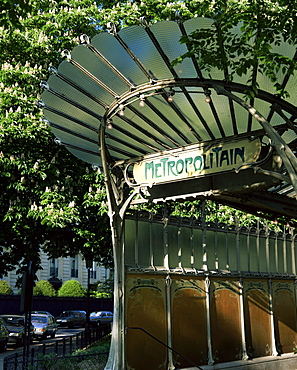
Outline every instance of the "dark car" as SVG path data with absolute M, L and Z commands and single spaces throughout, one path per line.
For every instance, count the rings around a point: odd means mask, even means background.
M 2 318 L 0 318 L 0 351 L 4 351 L 6 350 L 9 337 L 9 333 L 6 327 Z
M 3 321 L 9 333 L 8 344 L 19 346 L 23 344 L 25 337 L 25 317 L 20 315 L 10 315 L 6 314 L 8 315 L 1 315 L 0 317 Z M 34 328 L 32 324 L 31 327 L 31 339 L 32 337 Z
M 39 314 L 32 314 L 31 317 L 31 321 L 34 327 L 33 337 L 39 339 L 44 339 L 48 336 L 50 336 L 54 338 L 58 329 L 58 325 L 56 322 L 55 317 L 54 319 L 51 315 Z
M 57 317 L 56 320 L 59 326 L 63 326 L 65 327 L 72 328 L 75 326 L 81 326 L 81 327 L 85 326 L 86 322 L 86 312 L 84 311 L 74 310 L 70 310 L 68 311 L 63 311 L 60 316 Z
M 105 323 L 111 323 L 113 320 L 113 313 L 109 311 L 95 311 L 90 314 L 90 324 L 92 325 L 96 325 L 98 326 Z

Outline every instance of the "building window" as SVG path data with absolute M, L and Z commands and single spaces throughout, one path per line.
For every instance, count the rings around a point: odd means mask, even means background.
M 58 275 L 57 259 L 54 258 L 50 260 L 50 276 L 53 277 L 57 277 Z
M 78 271 L 77 256 L 76 256 L 71 259 L 71 277 L 78 278 Z
M 91 279 L 95 279 L 97 278 L 96 269 L 96 262 L 93 261 L 92 264 L 92 266 L 90 270 L 90 277 Z

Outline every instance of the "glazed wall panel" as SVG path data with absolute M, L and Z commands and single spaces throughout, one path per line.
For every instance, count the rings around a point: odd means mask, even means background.
M 210 287 L 210 306 L 212 349 L 214 362 L 218 363 L 229 361 L 241 360 L 242 356 L 241 325 L 240 316 L 239 283 L 234 279 L 225 280 L 221 279 L 212 279 Z
M 205 280 L 192 277 L 185 277 L 181 278 L 177 276 L 172 278 L 171 289 L 172 323 L 172 347 L 178 352 L 197 364 L 205 364 L 207 361 L 207 343 L 206 320 L 206 303 Z M 173 357 L 176 368 L 192 366 L 189 362 L 174 352 Z
M 165 282 L 164 276 L 129 274 L 126 279 L 126 326 L 129 328 L 134 327 L 138 327 L 142 328 L 167 345 L 166 299 Z M 127 369 L 137 369 L 148 370 L 155 369 L 166 370 L 167 358 L 167 349 L 141 330 L 133 329 L 126 330 L 127 340 L 126 356 L 127 360 Z

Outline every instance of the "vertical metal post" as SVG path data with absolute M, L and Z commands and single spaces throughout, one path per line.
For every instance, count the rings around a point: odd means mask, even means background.
M 240 314 L 241 333 L 242 351 L 242 360 L 247 360 L 248 358 L 246 346 L 245 324 L 244 309 L 244 300 L 243 296 L 244 292 L 243 288 L 244 288 L 243 280 L 241 277 L 239 280 L 239 294 Z
M 273 300 L 272 284 L 272 280 L 270 279 L 269 279 L 269 305 L 271 329 L 271 334 L 272 356 L 276 356 L 278 355 L 276 347 L 275 327 L 274 320 Z
M 208 276 L 207 275 L 205 280 L 206 300 L 206 311 L 207 329 L 207 333 L 208 353 L 208 365 L 213 365 L 214 363 L 213 357 L 212 354 L 212 349 L 211 332 L 210 313 L 210 281 Z
M 208 270 L 207 260 L 207 256 L 206 237 L 206 219 L 205 205 L 205 201 L 203 201 L 202 204 L 201 217 L 202 215 L 202 256 L 203 270 L 206 271 Z
M 172 337 L 171 312 L 171 283 L 172 281 L 170 275 L 166 275 L 166 288 L 167 308 L 167 339 L 168 347 L 167 351 L 168 355 L 168 362 L 167 369 L 169 370 L 173 370 L 176 368 L 173 364 L 173 354 L 171 349 L 172 347 Z

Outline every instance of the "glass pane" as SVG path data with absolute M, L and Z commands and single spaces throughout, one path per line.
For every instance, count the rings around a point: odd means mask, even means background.
M 266 247 L 266 237 L 260 237 L 259 240 L 259 258 L 260 272 L 267 272 L 267 264 Z
M 248 272 L 249 268 L 248 263 L 248 256 L 249 258 L 248 251 L 248 247 L 247 243 L 248 239 L 248 235 L 241 234 L 240 236 L 239 234 L 239 241 L 240 259 L 240 270 L 246 272 Z
M 106 32 L 102 32 L 94 37 L 91 42 L 93 46 L 97 48 L 103 56 L 109 60 L 113 66 L 133 83 L 136 85 L 144 84 L 144 83 L 148 82 L 148 79 L 128 53 L 124 48 L 117 40 L 114 36 Z M 119 55 L 121 56 L 119 59 Z M 110 86 L 113 87 L 113 85 Z
M 191 237 L 191 232 L 190 228 L 183 227 L 180 231 L 181 254 L 181 256 L 182 268 L 190 268 L 193 266 L 191 265 L 192 261 L 191 257 L 192 251 L 191 244 L 191 240 L 190 235 Z
M 138 223 L 138 262 L 139 266 L 144 267 L 148 267 L 151 265 L 150 246 L 150 222 L 140 221 Z
M 269 241 L 269 265 L 270 273 L 277 273 L 276 253 L 276 239 L 274 238 L 270 238 Z
M 203 259 L 202 240 L 202 230 L 200 229 L 193 229 L 193 239 L 194 259 L 194 267 L 197 269 L 203 269 Z
M 277 250 L 278 268 L 278 273 L 285 273 L 284 260 L 284 244 L 283 240 L 279 239 L 277 241 Z
M 163 224 L 152 223 L 151 225 L 152 229 L 152 242 L 153 248 L 154 262 L 154 266 L 159 266 L 163 267 L 164 265 L 164 228 Z
M 250 258 L 250 272 L 258 272 L 259 268 L 258 267 L 258 260 L 257 243 L 257 239 L 256 235 L 253 235 L 253 234 L 249 236 L 249 240 L 250 246 L 249 244 Z
M 135 248 L 136 228 L 136 221 L 127 219 L 125 221 L 125 233 L 124 237 L 125 249 L 125 265 L 130 265 L 134 266 L 135 264 Z
M 237 263 L 237 256 L 236 243 L 237 235 L 233 233 L 228 233 L 228 257 L 229 267 L 230 271 L 236 271 L 238 270 Z
M 168 242 L 169 262 L 169 267 L 172 268 L 179 268 L 180 256 L 181 251 L 180 250 L 178 233 L 179 231 L 179 227 L 177 226 L 169 225 L 167 226 L 168 238 Z

